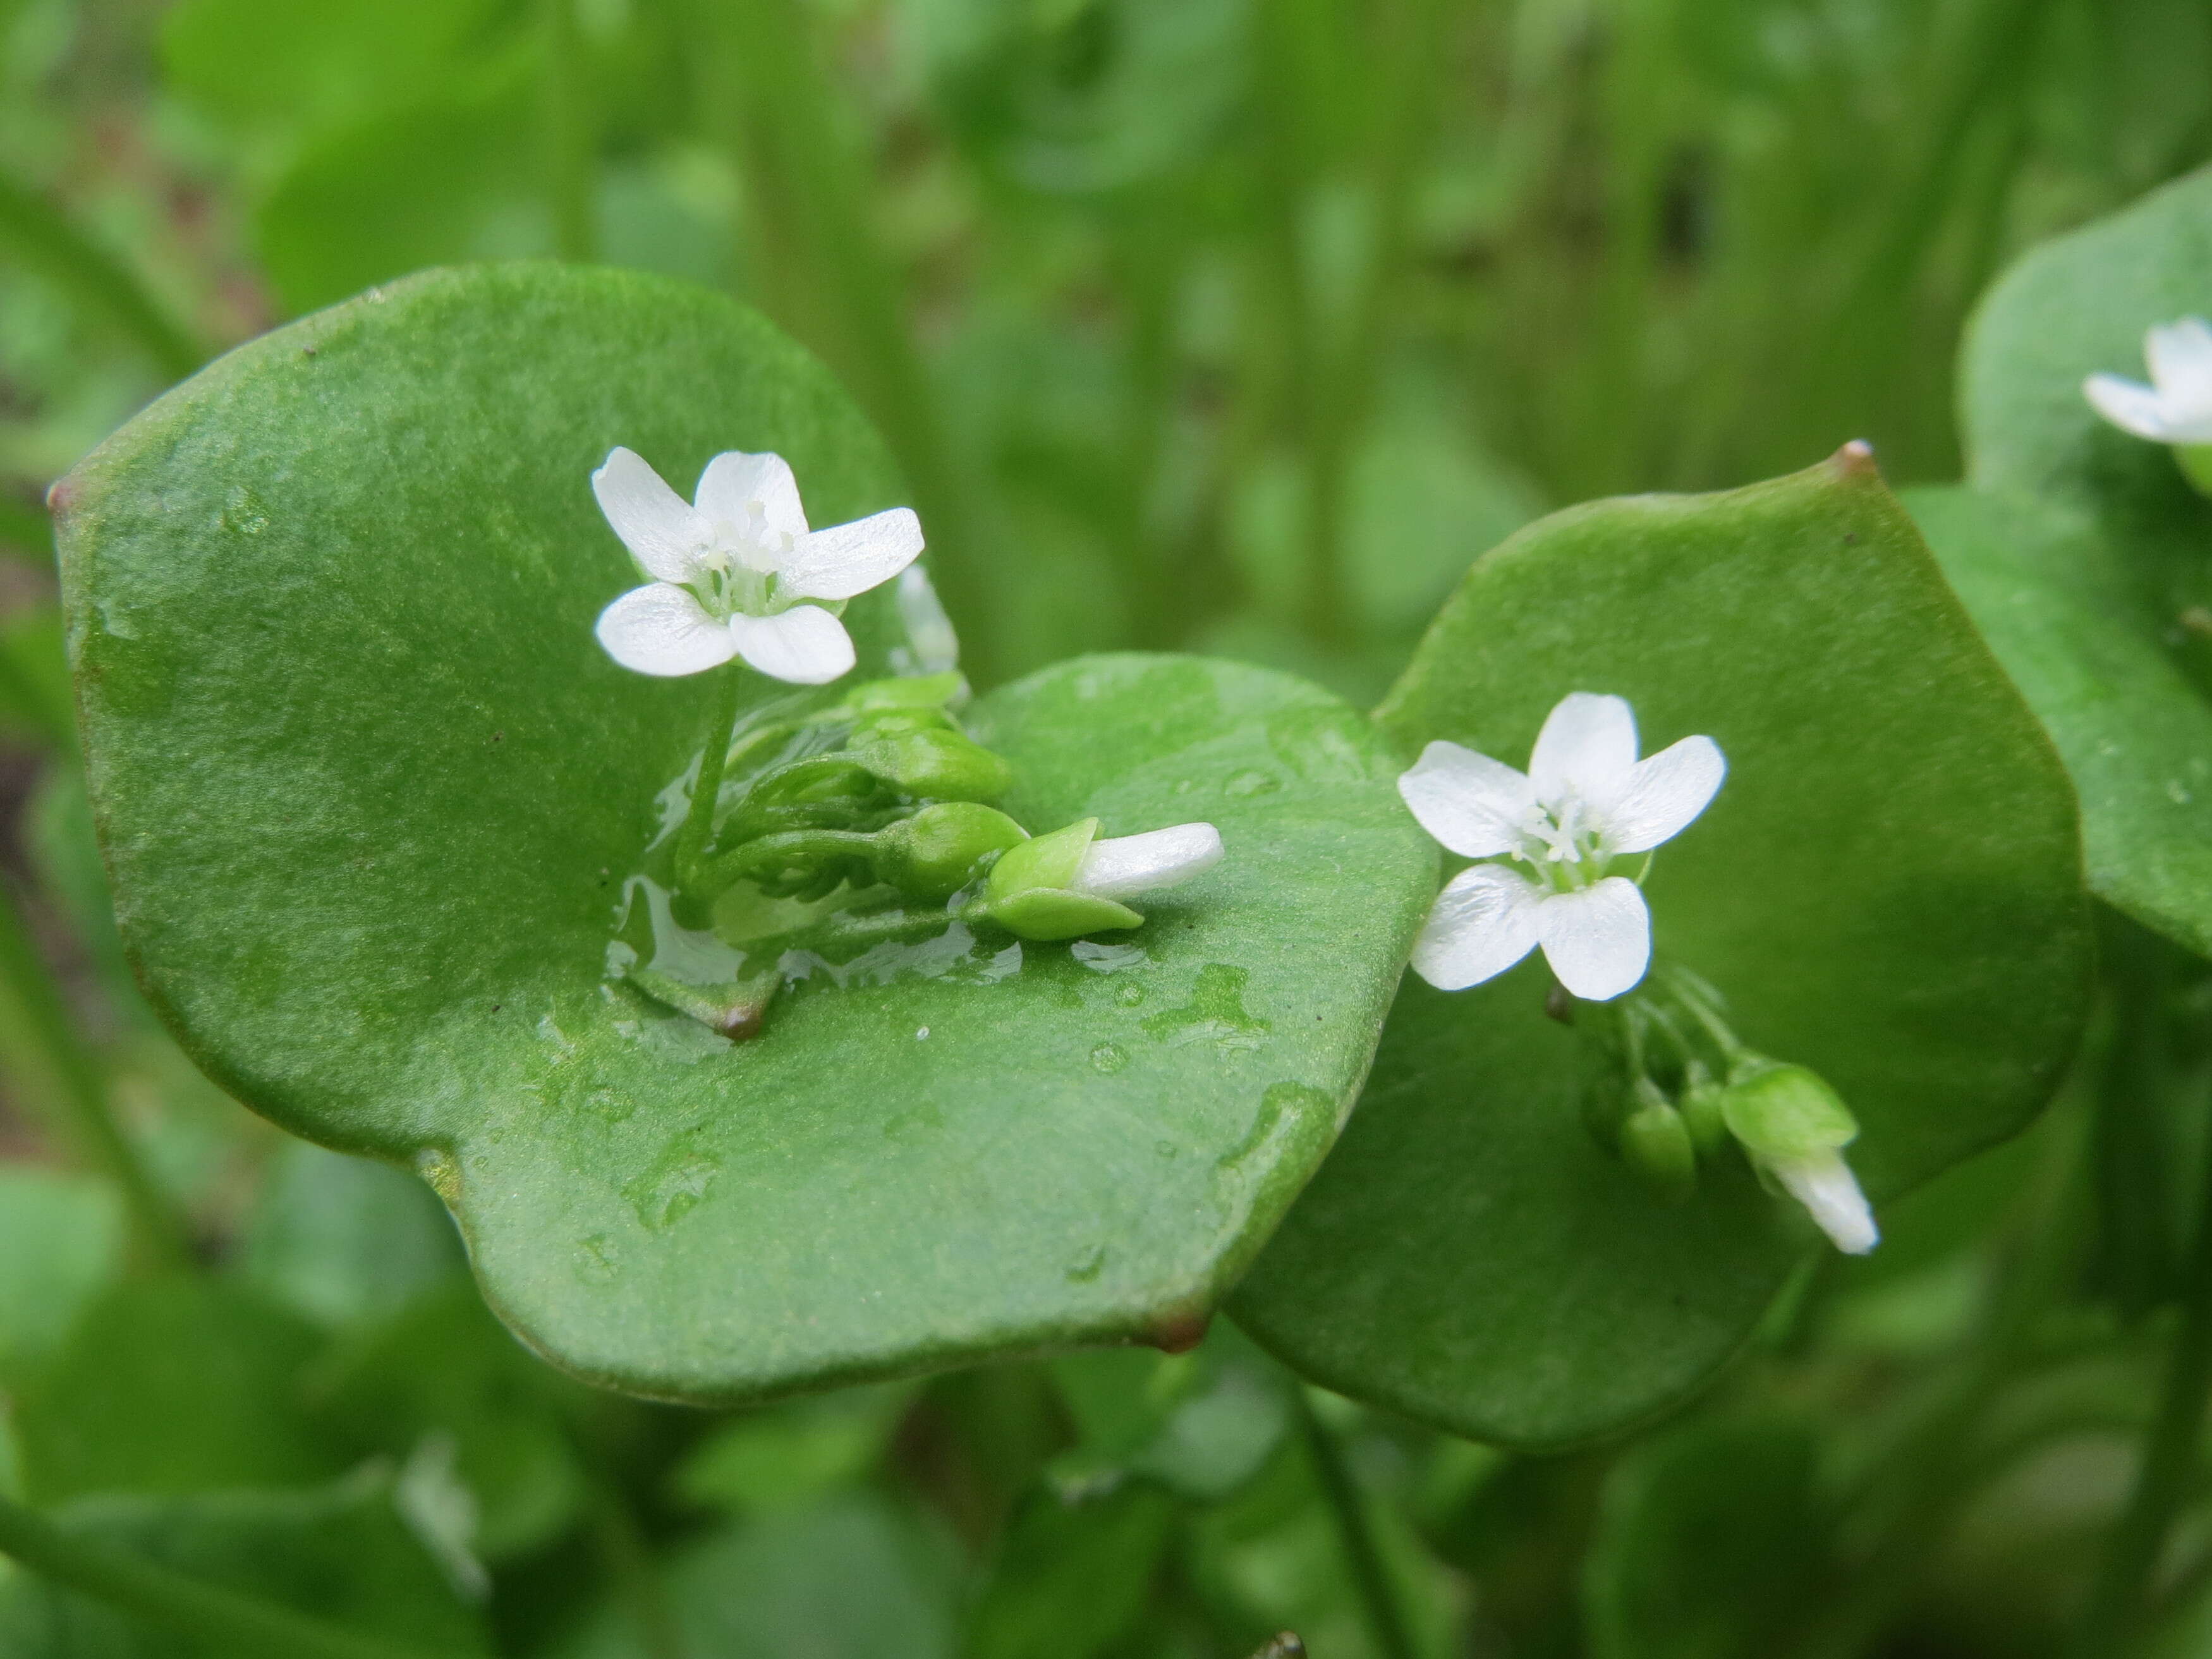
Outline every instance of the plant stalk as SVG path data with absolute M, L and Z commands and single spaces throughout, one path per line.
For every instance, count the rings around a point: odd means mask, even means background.
M 704 878 L 704 854 L 714 828 L 714 817 L 735 729 L 743 702 L 744 671 L 732 664 L 713 676 L 714 695 L 696 776 L 683 826 L 679 830 L 673 855 L 678 887 L 690 890 Z
M 53 1583 L 98 1600 L 155 1626 L 203 1644 L 207 1651 L 246 1659 L 433 1659 L 421 1650 L 357 1635 L 272 1604 L 208 1583 L 133 1555 L 82 1539 L 32 1510 L 0 1497 L 0 1551 Z
M 562 259 L 585 264 L 597 258 L 594 188 L 595 137 L 583 74 L 574 0 L 541 0 L 544 56 L 542 94 L 550 201 L 557 252 Z
M 184 1224 L 113 1115 L 99 1068 L 77 1033 L 58 989 L 32 942 L 13 895 L 0 899 L 0 1050 L 12 1075 L 31 1097 L 52 1098 L 84 1155 L 118 1188 L 133 1227 L 137 1249 L 151 1265 L 188 1269 L 195 1265 Z
M 1417 1659 L 1409 1622 L 1372 1528 L 1363 1498 L 1335 1437 L 1320 1419 L 1301 1385 L 1292 1385 L 1301 1429 L 1340 1535 L 1363 1610 L 1378 1652 L 1386 1659 Z

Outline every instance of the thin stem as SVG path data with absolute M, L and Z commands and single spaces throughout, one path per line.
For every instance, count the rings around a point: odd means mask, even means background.
M 54 558 L 52 521 L 45 513 L 3 494 L 0 494 L 0 549 L 37 567 L 51 569 Z
M 179 380 L 196 370 L 208 355 L 117 256 L 87 236 L 41 195 L 4 172 L 0 172 L 0 246 L 9 248 L 26 264 L 44 272 L 64 292 L 103 313 L 126 332 L 167 377 Z
M 743 672 L 733 665 L 720 671 L 714 680 L 715 695 L 697 774 L 684 825 L 680 830 L 673 854 L 678 886 L 688 889 L 696 884 L 712 830 L 732 741 L 743 699 Z
M 259 1659 L 431 1659 L 422 1650 L 352 1633 L 283 1607 L 204 1583 L 132 1555 L 82 1539 L 34 1511 L 0 1497 L 0 1551 L 47 1578 L 203 1645 L 208 1651 Z
M 2132 1636 L 2142 1620 L 2172 1527 L 2189 1491 L 2195 1452 L 2212 1388 L 2212 1156 L 2207 1156 L 2192 1247 L 2183 1285 L 2183 1323 L 2172 1347 L 2158 1408 L 2143 1445 L 2142 1462 L 2126 1508 L 2112 1532 L 2069 1653 L 2083 1659 L 2113 1654 Z
M 557 251 L 562 259 L 586 263 L 597 257 L 597 240 L 593 199 L 595 141 L 580 59 L 574 0 L 541 0 L 545 40 L 542 94 L 550 199 Z
M 53 1099 L 85 1155 L 118 1187 L 133 1225 L 138 1249 L 151 1263 L 184 1268 L 193 1264 L 185 1226 L 112 1115 L 102 1079 L 29 936 L 12 894 L 0 898 L 0 1055 L 29 1096 Z
M 1409 1623 L 1370 1523 L 1363 1499 L 1336 1440 L 1315 1412 L 1302 1387 L 1293 1386 L 1293 1394 L 1306 1443 L 1337 1527 L 1370 1633 L 1383 1659 L 1416 1659 Z
M 843 830 L 805 830 L 769 835 L 748 841 L 702 865 L 700 887 L 719 892 L 738 880 L 775 875 L 786 870 L 835 859 L 866 858 L 875 852 L 878 843 L 872 835 Z

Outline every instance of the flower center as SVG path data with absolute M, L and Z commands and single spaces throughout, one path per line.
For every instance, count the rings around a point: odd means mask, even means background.
M 738 614 L 764 617 L 788 606 L 778 595 L 778 568 L 792 550 L 793 539 L 788 533 L 770 532 L 759 503 L 751 503 L 742 523 L 714 520 L 710 540 L 697 551 L 699 574 L 690 585 L 705 609 L 720 621 Z
M 1565 890 L 1587 886 L 1601 877 L 1610 859 L 1602 845 L 1601 823 L 1579 797 L 1571 792 L 1550 802 L 1534 805 L 1528 809 L 1520 829 L 1521 839 L 1510 855 L 1534 867 L 1538 874 L 1556 889 Z

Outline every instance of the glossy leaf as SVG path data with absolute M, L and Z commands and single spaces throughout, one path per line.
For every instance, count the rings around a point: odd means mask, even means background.
M 591 638 L 596 611 L 634 578 L 590 496 L 588 471 L 619 441 L 685 479 L 720 448 L 774 449 L 791 460 L 817 523 L 842 522 L 898 501 L 881 448 L 816 366 L 750 315 L 718 297 L 637 276 L 519 267 L 426 276 L 239 350 L 142 416 L 64 483 L 65 582 L 97 807 L 126 936 L 155 1000 L 198 1060 L 248 1104 L 325 1144 L 420 1164 L 459 1215 L 490 1301 L 539 1351 L 595 1380 L 659 1395 L 724 1400 L 909 1371 L 1030 1346 L 1147 1338 L 1187 1343 L 1327 1148 L 1365 1062 L 1435 873 L 1434 851 L 1399 808 L 1381 744 L 1354 710 L 1286 676 L 1192 659 L 1101 658 L 1065 665 L 986 699 L 969 723 L 1018 773 L 1007 810 L 1039 830 L 1097 815 L 1113 835 L 1202 817 L 1218 825 L 1230 853 L 1219 869 L 1144 905 L 1147 926 L 1113 945 L 925 950 L 800 988 L 742 1048 L 605 978 L 615 920 L 667 792 L 696 756 L 711 700 L 702 682 L 651 680 L 616 669 Z M 883 672 L 899 632 L 892 596 L 878 590 L 848 611 L 866 672 Z
M 1545 519 L 1477 562 L 1378 717 L 1407 753 L 1445 737 L 1518 764 L 1553 703 L 1577 689 L 1625 695 L 1638 711 L 1646 753 L 1692 732 L 1714 736 L 1731 766 L 1716 804 L 1658 855 L 1648 886 L 1658 949 L 1715 982 L 1753 1047 L 1814 1066 L 1839 1089 L 1863 1127 L 1850 1158 L 1877 1203 L 2022 1127 L 2047 1096 L 2079 1030 L 2090 956 L 2074 804 L 2057 759 L 1870 465 L 1849 452 L 1812 471 L 1723 495 L 1603 501 Z M 1574 1442 L 1648 1417 L 1702 1385 L 1742 1344 L 1809 1236 L 1802 1218 L 1733 1160 L 1710 1168 L 1694 1200 L 1676 1207 L 1601 1148 L 1578 1119 L 1592 1047 L 1541 1013 L 1548 981 L 1535 957 L 1498 981 L 1450 996 L 1408 979 L 1351 1129 L 1238 1294 L 1239 1322 L 1304 1374 L 1338 1389 L 1473 1437 L 1543 1446 Z
M 2126 434 L 2101 419 L 2081 395 L 2083 378 L 2096 370 L 2145 379 L 2143 335 L 2151 325 L 2212 313 L 2212 172 L 2200 172 L 2154 192 L 2117 215 L 2036 248 L 2000 280 L 1984 301 L 1964 349 L 1960 380 L 1970 484 L 1995 501 L 1943 492 L 1915 507 L 1996 650 L 2063 750 L 2082 799 L 2092 882 L 2100 896 L 2201 953 L 2212 947 L 2212 792 L 2203 737 L 2212 727 L 2212 647 L 2203 608 L 2212 599 L 2212 503 L 2188 486 L 2170 448 Z
M 56 1516 L 72 1530 L 111 1548 L 125 1550 L 200 1580 L 406 1648 L 465 1659 L 490 1650 L 482 1617 L 459 1600 L 432 1556 L 398 1514 L 387 1480 L 371 1475 L 312 1492 L 231 1492 L 165 1498 L 137 1495 L 85 1498 L 64 1507 Z M 226 1659 L 216 1646 L 153 1627 L 25 1571 L 0 1579 L 0 1649 L 15 1659 Z

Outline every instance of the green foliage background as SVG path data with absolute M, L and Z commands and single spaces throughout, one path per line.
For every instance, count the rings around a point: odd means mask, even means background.
M 2212 1296 L 2212 1267 L 2188 1255 L 2207 1082 L 2203 964 L 2111 913 L 2103 1001 L 2069 1085 L 2038 1126 L 1894 1206 L 1877 1255 L 1801 1272 L 1717 1390 L 1645 1433 L 1540 1457 L 1462 1441 L 1300 1386 L 1224 1322 L 1195 1353 L 1078 1352 L 715 1414 L 592 1393 L 528 1356 L 483 1310 L 435 1200 L 397 1173 L 288 1141 L 207 1085 L 160 1032 L 123 968 L 76 770 L 41 492 L 140 404 L 223 347 L 422 265 L 531 255 L 619 264 L 734 291 L 814 349 L 849 388 L 908 477 L 979 687 L 1096 649 L 1194 649 L 1297 671 L 1370 704 L 1473 558 L 1549 508 L 1617 492 L 1735 488 L 1870 439 L 1893 483 L 1945 484 L 1966 472 L 1953 376 L 1970 307 L 2012 258 L 2212 158 L 2212 14 L 2194 0 L 0 0 L 0 785 L 10 817 L 0 934 L 0 1487 L 119 1547 L 418 1650 L 565 1656 L 1243 1656 L 1287 1626 L 1318 1656 L 2031 1656 L 2065 1652 L 2154 1413 L 2175 1304 Z M 1974 392 L 1972 491 L 1911 498 L 1956 586 L 2004 652 L 2014 550 L 2044 549 L 2060 627 L 2133 628 L 2038 475 L 1997 380 Z M 0 1650 L 35 1656 L 198 1651 L 0 1565 Z M 2182 1437 L 2183 1510 L 2138 1648 L 2178 1656 L 2212 1644 L 2194 1437 Z M 2145 881 L 2124 851 L 2169 823 L 2155 798 L 2115 817 L 2108 898 L 2195 944 L 2204 903 L 2187 869 Z M 85 1101 L 107 1103 L 137 1158 L 85 1139 Z M 2115 644 L 2128 684 L 2196 673 Z M 2185 757 L 2203 711 L 2169 701 L 2159 728 Z M 2045 337 L 2053 331 L 2018 304 L 1984 327 Z M 2006 655 L 2064 749 L 2076 731 Z

